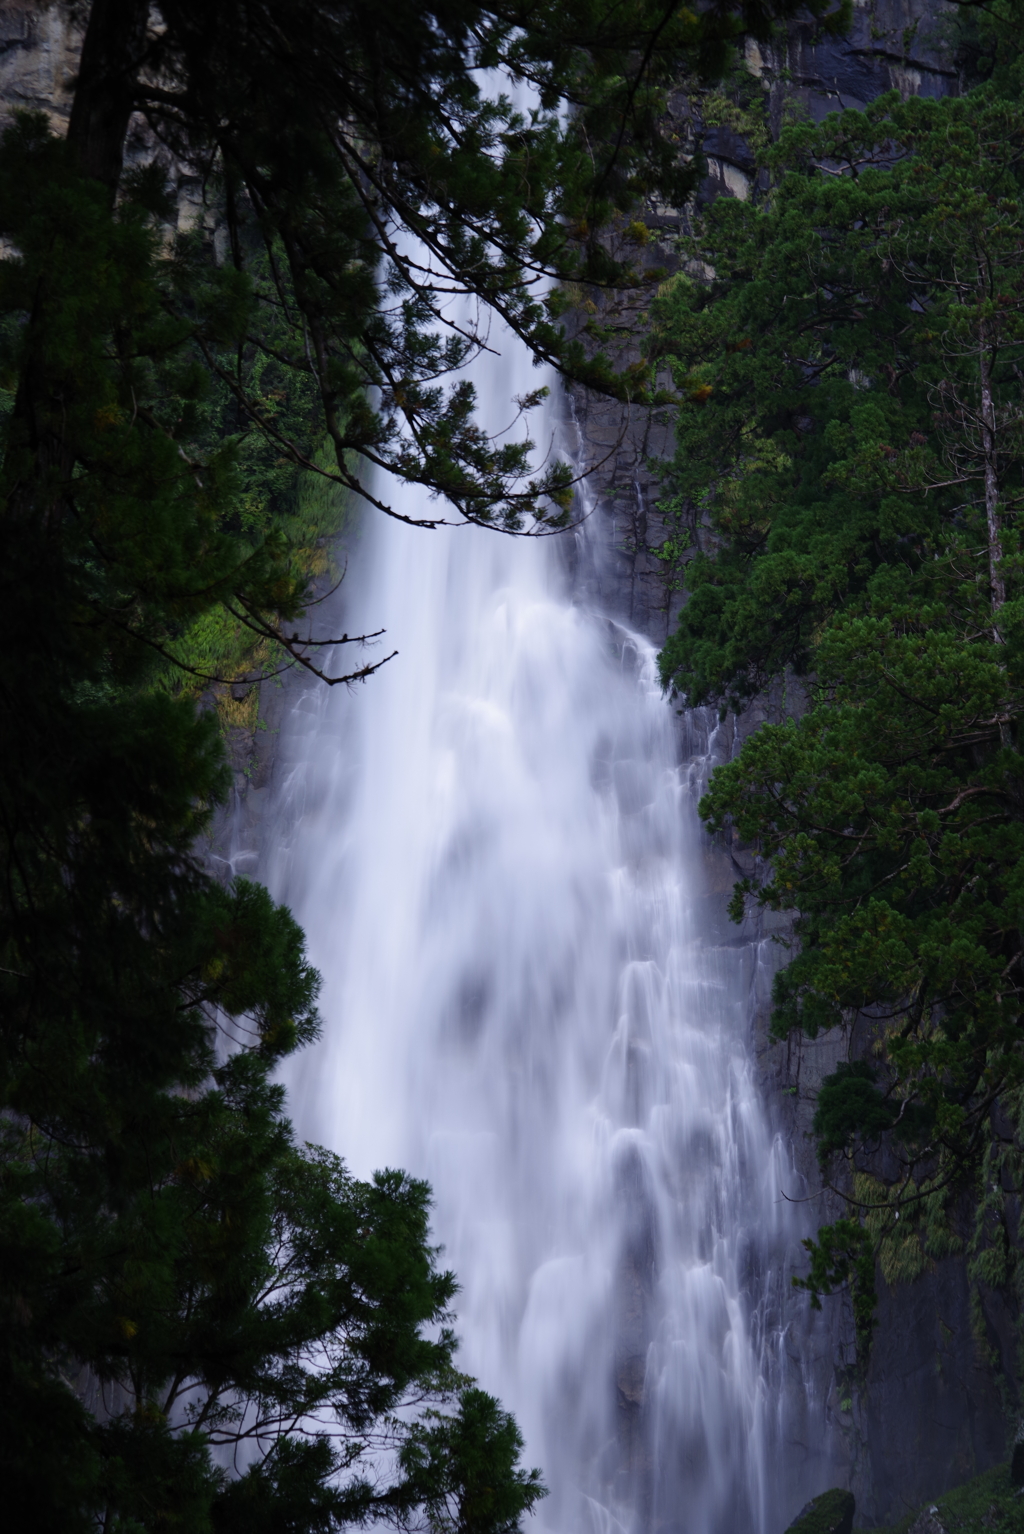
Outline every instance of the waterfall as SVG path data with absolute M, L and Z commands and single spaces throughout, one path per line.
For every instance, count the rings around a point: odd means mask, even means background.
M 803 1386 L 786 1344 L 794 1218 L 780 1191 L 795 1181 L 759 1101 L 749 1047 L 749 997 L 757 950 L 723 921 L 724 895 L 709 890 L 695 808 L 702 758 L 681 759 L 678 716 L 660 692 L 651 643 L 573 600 L 561 539 L 514 539 L 472 527 L 426 532 L 367 515 L 342 588 L 344 627 L 385 628 L 398 657 L 356 691 L 301 689 L 281 734 L 274 816 L 265 819 L 261 873 L 301 920 L 323 981 L 324 1039 L 300 1061 L 289 1084 L 299 1133 L 337 1149 L 359 1176 L 390 1164 L 431 1181 L 435 1234 L 459 1280 L 460 1364 L 515 1413 L 551 1491 L 532 1525 L 538 1532 L 764 1534 L 783 1527 L 809 1472 L 780 1474 Z M 537 381 L 512 348 L 479 382 L 485 418 L 499 422 L 511 397 Z

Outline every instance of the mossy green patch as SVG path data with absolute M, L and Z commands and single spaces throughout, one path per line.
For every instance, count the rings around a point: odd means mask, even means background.
M 872 1534 L 908 1534 L 925 1509 L 935 1508 L 934 1521 L 948 1534 L 1024 1534 L 1024 1489 L 1011 1485 L 1008 1465 L 1004 1464 L 988 1471 L 909 1514 L 900 1522 Z
M 786 1534 L 851 1534 L 855 1505 L 854 1497 L 850 1492 L 839 1488 L 833 1488 L 813 1499 L 804 1509 L 788 1530 Z

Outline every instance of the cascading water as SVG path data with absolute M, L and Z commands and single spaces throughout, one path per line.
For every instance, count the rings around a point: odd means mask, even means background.
M 558 539 L 516 540 L 473 528 L 424 533 L 372 516 L 354 555 L 345 586 L 344 626 L 383 627 L 400 656 L 352 696 L 320 688 L 302 693 L 282 734 L 276 828 L 266 836 L 263 875 L 300 918 L 324 981 L 325 1036 L 291 1084 L 299 1132 L 337 1148 L 361 1176 L 382 1165 L 401 1166 L 433 1183 L 436 1235 L 460 1281 L 461 1364 L 515 1413 L 551 1491 L 536 1524 L 550 1530 L 767 1534 L 793 1506 L 778 1472 L 789 1390 L 782 1324 L 791 1218 L 779 1188 L 792 1183 L 759 1101 L 747 1049 L 751 946 L 720 942 L 720 899 L 709 921 L 693 783 L 700 761 L 681 768 L 676 715 L 659 692 L 650 644 L 571 600 Z M 500 418 L 529 364 L 513 358 L 479 381 L 485 417 Z

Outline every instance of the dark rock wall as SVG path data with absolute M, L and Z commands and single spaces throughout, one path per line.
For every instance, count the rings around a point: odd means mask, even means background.
M 41 4 L 38 0 L 4 0 L 0 5 L 0 125 L 4 125 L 16 109 L 44 111 L 58 132 L 66 126 L 71 104 L 70 87 L 77 65 L 81 36 L 58 7 Z

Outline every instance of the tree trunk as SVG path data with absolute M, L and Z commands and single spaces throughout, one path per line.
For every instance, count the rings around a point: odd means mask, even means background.
M 75 148 L 82 171 L 107 187 L 113 203 L 122 171 L 125 141 L 135 99 L 135 88 L 147 46 L 148 0 L 93 0 L 86 30 L 68 130 L 68 140 Z
M 983 322 L 980 337 L 979 360 L 983 450 L 984 458 L 984 488 L 989 557 L 991 604 L 993 620 L 992 634 L 996 644 L 1004 643 L 1000 628 L 1000 611 L 1006 600 L 1005 581 L 1000 569 L 1003 556 L 998 507 L 999 501 L 999 486 L 997 452 L 997 425 L 992 386 L 992 360 L 988 345 L 988 328 Z M 1000 744 L 1005 749 L 1012 749 L 1012 731 L 1009 721 L 1004 718 L 999 725 Z
M 996 422 L 991 377 L 991 360 L 987 344 L 987 327 L 982 325 L 979 353 L 983 453 L 984 457 L 984 488 L 989 554 L 990 580 L 994 638 L 1001 643 L 997 617 L 1006 599 L 1005 583 L 1000 568 L 1003 556 L 998 510 L 999 488 L 996 452 L 997 440 Z
M 134 104 L 135 88 L 146 47 L 149 0 L 93 0 L 87 24 L 67 136 L 82 171 L 105 187 L 113 207 L 123 166 L 125 140 Z M 73 457 L 62 430 L 54 424 L 61 411 L 54 412 L 53 383 L 31 343 L 15 399 L 9 439 L 16 447 L 14 461 L 20 465 L 17 477 L 8 490 L 5 516 L 14 521 L 36 521 L 50 539 L 60 535 L 66 509 L 64 492 L 73 472 Z M 31 338 L 48 301 L 44 287 L 37 291 L 27 333 Z

